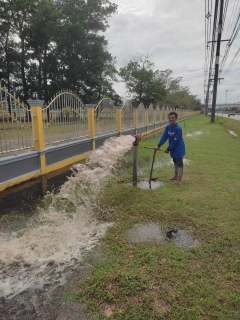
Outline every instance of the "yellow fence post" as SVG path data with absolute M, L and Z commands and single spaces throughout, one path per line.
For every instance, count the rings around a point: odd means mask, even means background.
M 138 108 L 134 108 L 134 128 L 137 129 L 138 127 Z
M 44 137 L 43 125 L 42 108 L 44 101 L 42 100 L 29 100 L 27 101 L 30 106 L 32 113 L 33 118 L 34 138 L 34 151 L 39 151 L 44 150 L 45 146 Z M 40 167 L 43 175 L 46 173 L 46 159 L 45 154 L 40 154 Z
M 93 104 L 87 104 L 88 114 L 88 120 L 89 134 L 89 138 L 92 138 L 92 150 L 95 150 L 96 148 L 96 144 L 94 139 L 95 137 L 95 106 L 97 105 Z
M 120 106 L 115 106 L 116 110 L 117 120 L 117 132 L 120 133 L 121 133 L 122 125 L 122 107 Z
M 164 107 L 160 108 L 160 123 L 162 123 L 163 119 L 163 108 Z
M 147 107 L 145 110 L 145 125 L 148 126 L 149 124 L 149 110 Z

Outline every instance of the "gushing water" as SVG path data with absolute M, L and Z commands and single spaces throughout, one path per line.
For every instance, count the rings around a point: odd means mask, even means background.
M 45 198 L 52 198 L 52 204 L 46 209 L 38 209 L 27 225 L 26 229 L 11 234 L 6 232 L 0 233 L 1 248 L 0 257 L 0 297 L 2 297 L 10 299 L 22 292 L 29 290 L 38 290 L 53 291 L 55 287 L 64 283 L 66 279 L 66 269 L 73 269 L 77 261 L 81 261 L 85 253 L 95 247 L 99 240 L 105 233 L 110 224 L 97 221 L 92 208 L 97 195 L 105 181 L 111 176 L 112 171 L 118 160 L 132 147 L 133 137 L 129 136 L 123 136 L 116 138 L 111 138 L 104 143 L 104 145 L 92 153 L 86 160 L 85 164 L 79 164 L 74 166 L 74 173 L 69 179 L 61 188 L 60 192 L 56 195 L 48 194 Z

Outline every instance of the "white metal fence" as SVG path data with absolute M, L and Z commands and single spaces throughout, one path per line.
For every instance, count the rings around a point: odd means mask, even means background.
M 92 115 L 91 126 L 95 126 L 95 135 L 98 136 L 127 129 L 134 128 L 134 109 L 131 101 L 126 101 L 121 111 L 121 129 L 120 126 L 120 112 L 116 110 L 112 99 L 105 97 L 96 105 L 85 105 L 77 95 L 70 91 L 64 90 L 57 94 L 46 107 L 42 109 L 42 118 L 39 122 L 43 121 L 44 138 L 45 146 L 52 145 L 56 145 L 74 140 L 83 139 L 89 137 L 90 129 L 89 115 Z M 10 94 L 5 87 L 0 85 L 0 157 L 4 157 L 21 153 L 33 149 L 34 145 L 33 118 L 32 111 L 22 103 L 15 96 Z M 148 121 L 149 125 L 155 124 L 154 113 L 156 109 L 156 123 L 167 120 L 170 109 L 166 107 L 162 107 L 162 114 L 159 105 L 155 110 L 153 104 L 148 107 Z M 137 110 L 138 120 L 138 128 L 146 125 L 146 109 L 143 103 L 140 103 Z M 180 119 L 186 114 L 190 114 L 180 109 L 178 111 Z M 87 106 L 91 107 L 95 106 L 94 114 L 87 110 Z
M 138 126 L 144 126 L 146 122 L 146 110 L 143 103 L 140 103 L 138 107 Z
M 131 101 L 126 101 L 123 106 L 122 111 L 122 129 L 133 128 L 134 126 L 134 109 Z
M 32 112 L 18 99 L 7 91 L 6 86 L 1 86 L 0 82 L 0 157 L 4 157 L 12 155 L 16 155 L 20 153 L 24 152 L 33 148 L 34 144 L 33 131 L 32 116 Z
M 114 105 L 114 101 L 109 98 L 103 98 L 97 105 L 95 109 L 95 124 L 96 136 L 103 134 L 114 132 L 116 132 L 117 128 L 117 123 L 116 110 Z
M 157 105 L 156 108 L 156 121 L 157 123 L 160 122 L 161 118 L 161 110 L 159 105 Z
M 153 124 L 154 122 L 154 109 L 152 104 L 151 103 L 148 109 L 148 112 L 149 116 L 148 114 L 149 124 Z

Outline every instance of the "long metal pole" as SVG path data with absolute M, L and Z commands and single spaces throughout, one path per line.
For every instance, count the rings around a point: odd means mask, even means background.
M 137 179 L 138 163 L 138 145 L 134 145 L 133 148 L 133 186 L 137 186 Z
M 212 107 L 211 118 L 211 122 L 214 122 L 215 120 L 216 101 L 217 95 L 218 78 L 219 70 L 220 51 L 221 40 L 222 32 L 222 20 L 223 14 L 224 0 L 221 0 L 220 3 L 220 11 L 218 29 L 217 47 L 216 51 L 215 70 L 214 80 L 213 93 Z
M 149 187 L 151 190 L 151 186 L 152 174 L 155 160 L 156 150 L 154 150 L 154 152 L 152 162 L 150 174 L 149 181 Z
M 133 143 L 133 186 L 137 186 L 137 181 L 138 165 L 138 148 L 139 142 L 141 139 L 141 134 L 138 134 L 133 137 L 135 137 L 135 141 Z

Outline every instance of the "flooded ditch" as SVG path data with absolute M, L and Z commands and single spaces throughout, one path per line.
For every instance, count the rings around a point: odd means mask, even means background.
M 11 203 L 11 197 L 15 198 L 13 205 L 3 210 L 2 206 L 1 226 L 5 225 L 9 219 L 22 213 L 24 217 L 24 223 L 18 223 L 12 228 L 0 228 L 1 249 L 0 254 L 0 309 L 1 319 L 12 320 L 41 319 L 46 320 L 55 319 L 52 314 L 48 316 L 43 312 L 54 300 L 60 288 L 66 286 L 75 272 L 80 270 L 88 253 L 96 247 L 100 238 L 104 236 L 106 231 L 112 224 L 98 221 L 94 216 L 94 210 L 92 205 L 105 181 L 110 177 L 116 163 L 132 146 L 133 139 L 130 135 L 117 138 L 111 138 L 105 142 L 104 146 L 93 152 L 85 162 L 74 166 L 74 173 L 69 176 L 61 187 L 59 192 L 48 192 L 39 207 L 35 198 L 43 186 L 40 182 L 34 185 L 30 185 L 28 189 L 20 191 L 20 202 L 18 202 L 16 194 L 8 195 L 1 199 L 2 203 Z M 27 192 L 25 200 L 30 207 L 20 205 L 22 192 Z M 27 198 L 33 199 L 28 203 Z

